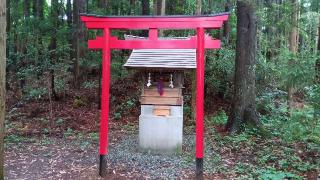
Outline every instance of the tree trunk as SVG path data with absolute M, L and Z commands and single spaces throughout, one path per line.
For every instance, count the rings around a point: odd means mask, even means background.
M 246 1 L 237 1 L 237 32 L 236 51 L 235 66 L 234 89 L 234 94 L 232 107 L 231 114 L 226 125 L 226 129 L 232 133 L 236 133 L 240 130 L 241 124 L 246 123 L 256 126 L 261 126 L 255 107 L 256 107 L 255 98 L 255 67 L 256 61 L 257 27 L 256 25 L 257 21 L 254 9 L 253 4 Z
M 38 18 L 43 19 L 44 14 L 43 13 L 44 4 L 44 0 L 33 0 L 32 6 L 32 10 L 33 16 Z
M 142 0 L 141 7 L 142 11 L 142 15 L 150 15 L 150 1 L 148 0 Z M 144 37 L 148 37 L 148 30 L 142 30 L 141 32 L 141 36 Z
M 11 15 L 10 17 L 11 11 L 10 0 L 6 0 L 6 6 L 7 4 L 6 13 L 6 18 L 7 24 L 6 31 L 9 32 L 10 32 L 11 24 Z
M 320 16 L 319 18 L 318 32 L 317 49 L 318 59 L 316 60 L 315 69 L 315 82 L 319 87 L 320 85 Z M 320 114 L 320 110 L 319 107 L 315 106 L 314 109 L 314 120 L 318 120 Z
M 98 7 L 101 8 L 106 8 L 108 3 L 108 1 L 106 0 L 99 0 L 98 3 Z
M 41 20 L 44 18 L 44 0 L 38 0 L 38 15 Z
M 166 4 L 166 0 L 159 0 L 161 1 L 158 0 L 157 6 L 158 4 L 158 11 L 157 9 L 158 15 L 160 11 L 160 14 L 162 16 L 166 15 L 165 14 Z M 163 30 L 159 30 L 159 37 L 163 37 L 164 35 L 164 31 Z M 160 10 L 159 9 L 160 7 Z
M 298 33 L 298 0 L 291 0 L 292 9 L 291 20 L 292 27 L 289 36 L 289 50 L 294 54 L 296 54 L 298 49 L 298 38 L 299 40 Z M 295 91 L 293 84 L 291 82 L 287 84 L 288 106 L 288 115 L 291 116 L 293 107 L 293 95 Z M 290 64 L 289 65 L 290 67 Z
M 316 78 L 315 79 L 317 84 L 320 84 L 320 16 L 319 18 L 318 33 L 317 48 L 317 53 L 319 56 L 317 57 L 319 57 L 316 61 L 316 68 L 315 66 L 316 72 L 316 76 L 315 76 Z
M 39 9 L 43 8 L 41 1 L 44 1 L 42 0 L 33 0 L 32 7 L 32 12 L 34 17 L 39 19 L 42 19 L 42 17 L 40 18 L 40 13 L 44 13 L 42 12 L 44 11 Z M 35 53 L 34 62 L 35 65 L 38 65 L 39 61 L 38 62 L 39 55 L 41 52 L 40 47 L 39 49 L 39 44 L 43 44 L 40 42 L 42 41 L 41 34 L 40 36 L 37 32 L 35 35 L 34 42 L 36 48 L 37 46 L 37 49 Z
M 5 128 L 4 124 L 5 118 L 5 104 L 6 94 L 5 90 L 6 84 L 5 86 L 6 79 L 5 81 L 6 69 L 6 1 L 2 0 L 1 2 L 0 0 L 0 23 L 2 27 L 0 29 L 0 180 L 4 180 L 4 138 Z
M 24 55 L 24 59 L 20 59 L 21 67 L 22 67 L 26 66 L 27 62 L 27 46 L 28 42 L 26 38 L 18 40 L 20 39 L 18 37 L 17 42 L 17 50 L 23 54 Z M 23 6 L 23 11 L 24 17 L 25 19 L 30 17 L 30 2 L 29 0 L 25 0 Z M 20 88 L 22 93 L 20 94 L 23 94 L 25 85 L 26 85 L 26 81 L 25 77 L 22 77 L 20 80 Z
M 161 15 L 161 14 L 162 0 L 157 0 L 157 4 L 156 8 L 157 6 L 157 12 L 156 10 L 157 14 L 157 15 Z
M 153 0 L 153 15 L 161 15 L 162 9 L 162 7 L 163 1 L 166 1 L 164 0 Z M 165 4 L 165 2 L 163 3 Z
M 67 0 L 66 9 L 67 23 L 70 30 L 71 30 L 72 26 L 72 13 L 71 0 Z
M 201 15 L 202 9 L 202 0 L 197 0 L 196 3 L 196 13 L 195 11 L 196 15 Z
M 24 0 L 24 7 L 23 5 L 24 9 L 24 16 L 25 18 L 30 16 L 30 1 L 28 0 Z
M 161 14 L 163 17 L 166 13 L 166 10 L 165 12 L 166 8 L 166 0 L 161 0 Z
M 34 17 L 38 17 L 38 13 L 37 8 L 38 10 L 38 0 L 33 0 L 32 3 L 32 13 Z
M 51 85 L 50 87 L 51 95 L 52 93 L 54 99 L 57 100 L 58 98 L 58 97 L 55 90 L 55 73 L 53 68 L 55 64 L 57 59 L 56 55 L 57 43 L 57 30 L 56 30 L 59 26 L 59 19 L 58 21 L 59 13 L 59 8 L 58 0 L 52 0 L 51 3 L 51 19 L 53 24 L 55 28 L 54 27 L 53 33 L 51 37 L 49 46 L 51 63 L 50 76 L 50 81 Z
M 142 8 L 142 15 L 150 15 L 150 1 L 148 0 L 142 0 L 142 4 L 141 2 Z
M 6 26 L 7 24 L 6 28 L 6 32 L 9 36 L 11 25 L 11 20 L 10 13 L 11 15 L 10 11 L 11 13 L 10 4 L 10 0 L 6 0 Z M 6 58 L 10 57 L 9 56 L 9 48 L 6 48 Z
M 231 28 L 229 20 L 228 20 L 224 23 L 223 30 L 223 34 L 226 44 L 229 45 L 230 43 L 230 32 Z M 225 2 L 225 12 L 229 12 L 231 11 L 232 3 L 231 4 L 230 0 L 227 0 L 226 4 Z
M 134 15 L 135 13 L 135 0 L 130 0 L 130 15 Z
M 272 48 L 271 47 L 273 43 L 274 35 L 274 28 L 272 24 L 270 24 L 266 27 L 265 32 L 266 30 L 266 34 L 268 41 L 268 48 L 265 53 L 266 53 L 266 60 L 269 61 L 273 58 L 274 54 L 274 49 Z M 265 4 L 267 9 L 267 13 L 271 15 L 272 13 L 273 15 L 273 0 L 266 0 Z M 270 16 L 271 19 L 274 20 L 273 16 Z
M 73 54 L 74 62 L 74 84 L 75 88 L 79 88 L 80 86 L 80 58 L 84 57 L 85 53 L 85 48 L 84 44 L 85 40 L 85 29 L 84 24 L 80 21 L 80 17 L 79 14 L 85 12 L 85 0 L 75 0 L 73 6 L 73 13 L 74 11 L 73 19 L 75 30 L 74 28 L 73 39 L 73 44 L 74 56 Z
M 68 44 L 70 48 L 69 53 L 70 58 L 72 61 L 74 54 L 74 52 L 72 48 L 73 46 L 73 34 L 72 30 L 73 32 L 72 24 L 73 26 L 72 21 L 72 7 L 71 0 L 67 0 L 66 8 L 67 24 L 69 32 L 68 35 L 69 33 L 68 40 Z
M 153 0 L 153 15 L 158 15 L 158 0 Z

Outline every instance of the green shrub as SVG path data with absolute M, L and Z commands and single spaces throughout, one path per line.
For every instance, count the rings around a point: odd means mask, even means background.
M 215 116 L 211 117 L 210 122 L 215 125 L 225 125 L 227 123 L 228 117 L 224 110 L 220 110 Z

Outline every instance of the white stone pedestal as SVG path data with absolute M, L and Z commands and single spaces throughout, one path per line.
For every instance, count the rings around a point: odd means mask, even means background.
M 145 151 L 152 151 L 160 153 L 170 153 L 181 152 L 182 145 L 183 127 L 183 106 L 170 106 L 171 111 L 170 116 L 166 117 L 162 116 L 154 116 L 153 111 L 154 105 L 141 105 L 141 114 L 139 118 L 139 144 L 141 149 Z

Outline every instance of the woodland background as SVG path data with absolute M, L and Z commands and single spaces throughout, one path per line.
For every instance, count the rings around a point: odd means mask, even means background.
M 206 51 L 205 89 L 206 133 L 208 137 L 213 138 L 218 152 L 212 159 L 215 165 L 212 174 L 222 174 L 226 178 L 232 176 L 243 178 L 306 178 L 313 179 L 318 177 L 320 162 L 320 37 L 320 0 L 258 0 L 254 1 L 212 0 L 72 0 L 6 0 L 7 8 L 7 42 L 6 87 L 7 91 L 6 102 L 5 140 L 6 146 L 13 146 L 21 142 L 40 141 L 68 136 L 83 136 L 92 137 L 96 142 L 98 137 L 101 78 L 101 52 L 88 50 L 86 41 L 94 38 L 101 31 L 87 31 L 79 19 L 79 13 L 107 15 L 187 15 L 214 14 L 220 12 L 230 12 L 230 17 L 221 30 L 208 31 L 212 36 L 222 40 L 222 49 Z M 111 130 L 137 132 L 137 118 L 139 114 L 140 74 L 136 71 L 129 71 L 122 66 L 129 56 L 130 51 L 113 50 L 112 55 L 111 76 Z M 193 134 L 195 125 L 193 111 L 194 71 L 185 74 L 186 80 L 184 94 L 185 134 Z M 241 13 L 251 17 L 241 22 L 250 22 L 256 25 L 249 37 L 251 46 L 244 47 L 240 32 L 240 25 Z M 182 37 L 194 35 L 194 30 L 164 30 L 161 35 L 171 37 Z M 223 151 L 230 150 L 235 162 L 231 167 L 224 168 L 224 157 L 220 155 Z M 246 73 L 244 79 L 236 78 L 240 65 L 248 65 L 254 69 L 253 73 Z M 132 31 L 118 30 L 111 33 L 123 39 L 125 34 L 144 36 L 145 31 Z M 243 79 L 248 81 L 252 91 L 243 94 L 236 93 L 238 88 L 243 88 Z M 240 114 L 244 112 L 235 107 L 243 107 L 254 111 L 254 117 L 247 118 Z M 239 53 L 252 52 L 255 56 L 239 59 Z M 250 106 L 245 103 L 247 99 L 251 102 Z

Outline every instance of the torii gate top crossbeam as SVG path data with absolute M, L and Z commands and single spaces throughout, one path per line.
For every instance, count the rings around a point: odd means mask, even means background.
M 102 29 L 106 28 L 115 29 L 154 29 L 152 28 L 159 29 L 194 29 L 199 28 L 212 29 L 216 29 L 221 27 L 224 21 L 228 20 L 229 13 L 222 13 L 218 14 L 201 16 L 189 16 L 185 15 L 173 16 L 104 16 L 81 14 L 81 20 L 86 23 L 87 28 L 92 29 Z
M 185 39 L 178 40 L 162 39 L 158 39 L 158 29 L 196 29 L 200 28 L 205 29 L 218 29 L 222 27 L 224 21 L 228 19 L 229 13 L 222 13 L 220 14 L 201 16 L 102 16 L 81 14 L 81 19 L 85 24 L 88 29 L 106 29 L 110 30 L 115 29 L 149 29 L 149 36 L 147 39 L 131 40 L 120 40 L 116 37 L 112 36 L 108 37 L 109 49 L 164 49 L 162 48 L 171 49 L 197 49 L 197 37 L 195 36 Z M 216 49 L 220 48 L 220 40 L 214 39 L 207 34 L 204 38 L 205 41 L 204 46 L 205 49 Z M 104 37 L 98 37 L 94 40 L 88 40 L 88 47 L 91 49 L 104 49 Z

